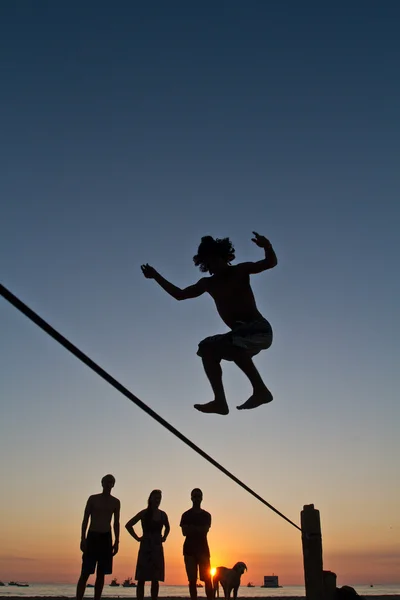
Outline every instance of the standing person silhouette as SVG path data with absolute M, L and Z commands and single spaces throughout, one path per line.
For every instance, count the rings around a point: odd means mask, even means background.
M 157 600 L 159 591 L 159 582 L 165 580 L 165 569 L 163 545 L 169 535 L 170 527 L 167 514 L 163 511 L 159 509 L 163 493 L 159 490 L 153 490 L 149 495 L 147 508 L 142 510 L 126 523 L 125 527 L 129 533 L 136 541 L 140 542 L 135 577 L 137 581 L 137 600 L 144 600 L 144 589 L 146 581 L 151 581 L 151 596 L 152 600 Z M 143 533 L 141 537 L 136 534 L 134 527 L 140 520 L 141 522 Z
M 207 535 L 211 525 L 211 514 L 200 507 L 203 499 L 203 493 L 198 487 L 191 491 L 192 508 L 182 514 L 180 524 L 185 541 L 183 547 L 184 561 L 189 584 L 189 591 L 191 600 L 197 600 L 197 578 L 205 583 L 205 591 L 208 600 L 212 600 L 214 597 L 211 574 L 210 559 L 210 552 L 208 544 Z
M 76 599 L 82 600 L 84 595 L 89 576 L 96 572 L 94 595 L 94 600 L 100 600 L 103 591 L 105 574 L 112 574 L 113 556 L 118 553 L 119 546 L 120 524 L 120 501 L 115 497 L 111 495 L 111 491 L 115 484 L 115 479 L 113 475 L 109 474 L 103 477 L 101 481 L 103 491 L 99 494 L 91 495 L 87 502 L 82 523 L 80 548 L 83 553 L 81 574 L 77 584 Z M 114 545 L 112 542 L 111 523 L 113 517 Z M 87 530 L 90 519 L 89 531 Z

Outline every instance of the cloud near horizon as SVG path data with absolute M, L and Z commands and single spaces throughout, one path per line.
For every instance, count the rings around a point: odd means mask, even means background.
M 0 555 L 0 562 L 7 562 L 11 561 L 24 562 L 33 562 L 39 560 L 36 558 L 11 555 Z

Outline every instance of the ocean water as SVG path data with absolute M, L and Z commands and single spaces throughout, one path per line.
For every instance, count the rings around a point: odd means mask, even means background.
M 44 584 L 34 583 L 25 588 L 5 585 L 4 587 L 0 587 L 0 597 L 15 596 L 21 597 L 21 599 L 36 596 L 48 596 L 59 597 L 63 596 L 69 598 L 75 597 L 75 585 L 69 584 Z M 304 586 L 286 586 L 276 589 L 270 589 L 258 587 L 248 588 L 242 585 L 239 590 L 238 597 L 245 598 L 254 598 L 273 597 L 283 598 L 293 596 L 305 596 L 305 591 Z M 398 585 L 375 585 L 371 588 L 369 585 L 363 586 L 353 586 L 361 596 L 400 595 L 400 584 Z M 103 593 L 103 597 L 116 598 L 136 598 L 136 588 L 111 587 L 106 583 Z M 160 585 L 160 598 L 167 597 L 171 597 L 188 598 L 188 590 L 187 586 L 180 586 Z M 92 588 L 87 588 L 85 598 L 92 599 L 94 590 Z M 204 588 L 199 588 L 198 593 L 199 599 L 205 598 Z M 146 585 L 145 594 L 147 598 L 150 596 L 150 587 Z

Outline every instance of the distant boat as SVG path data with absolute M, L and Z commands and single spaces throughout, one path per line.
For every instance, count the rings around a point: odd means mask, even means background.
M 247 585 L 248 588 L 251 588 L 255 587 L 253 583 L 252 582 L 248 582 Z
M 92 584 L 87 584 L 87 586 L 85 587 L 90 588 L 94 588 L 94 585 Z
M 278 588 L 283 587 L 279 585 L 278 576 L 272 575 L 269 576 L 264 576 L 264 584 L 260 587 L 265 588 Z
M 198 588 L 203 588 L 203 585 L 201 583 L 197 583 L 196 586 Z
M 11 581 L 7 584 L 10 586 L 25 587 L 29 587 L 29 584 L 24 582 L 19 582 Z
M 120 586 L 120 583 L 117 582 L 117 578 L 113 578 L 110 584 L 108 584 L 112 587 L 116 587 Z
M 132 578 L 129 578 L 125 579 L 122 585 L 124 587 L 136 588 L 136 583 L 132 581 Z

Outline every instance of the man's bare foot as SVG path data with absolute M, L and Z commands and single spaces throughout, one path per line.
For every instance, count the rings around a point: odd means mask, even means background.
M 236 407 L 238 410 L 249 409 L 253 409 L 270 402 L 274 399 L 270 391 L 266 388 L 259 391 L 255 391 L 251 397 L 247 401 L 241 405 Z
M 224 415 L 228 415 L 229 411 L 228 405 L 224 402 L 218 402 L 215 400 L 205 404 L 194 404 L 194 408 L 201 412 L 208 414 L 212 413 L 217 414 Z

